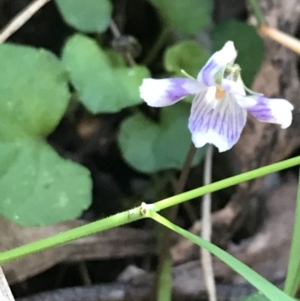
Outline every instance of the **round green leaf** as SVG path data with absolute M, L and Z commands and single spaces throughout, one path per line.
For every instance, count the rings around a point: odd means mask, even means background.
M 32 226 L 53 224 L 62 221 L 76 218 L 90 205 L 91 199 L 91 181 L 88 170 L 77 164 L 67 160 L 62 159 L 50 146 L 41 141 L 37 141 L 32 139 L 8 143 L 0 143 L 0 192 L 1 196 L 0 207 L 0 213 L 9 219 L 24 226 Z
M 117 112 L 124 108 L 140 104 L 142 100 L 139 95 L 139 88 L 144 77 L 150 77 L 148 69 L 143 66 L 137 66 L 128 68 L 116 61 L 112 63 L 113 57 L 111 51 L 109 55 L 98 46 L 94 40 L 82 35 L 74 35 L 66 44 L 63 51 L 63 61 L 69 70 L 71 82 L 76 89 L 80 100 L 92 113 L 108 113 Z
M 207 0 L 203 1 L 195 0 L 150 0 L 154 7 L 156 7 L 166 21 L 166 22 L 179 31 L 183 33 L 190 34 L 194 34 L 202 30 L 202 28 L 208 25 L 211 20 L 213 8 L 213 0 Z
M 215 28 L 212 34 L 214 51 L 221 49 L 225 43 L 229 40 L 234 41 L 236 48 L 238 52 L 238 56 L 236 61 L 242 69 L 242 76 L 243 80 L 249 88 L 252 84 L 256 74 L 260 68 L 264 58 L 264 44 L 262 38 L 258 34 L 255 28 L 243 22 L 235 20 L 230 20 L 225 22 L 218 24 Z
M 2 44 L 0 47 L 0 59 L 1 63 L 0 74 L 0 139 L 14 139 L 19 137 L 32 136 L 45 136 L 53 131 L 64 114 L 69 102 L 69 94 L 67 78 L 67 74 L 60 62 L 54 55 L 47 51 L 18 45 Z
M 120 84 L 120 91 L 122 92 L 122 96 L 119 99 L 118 111 L 122 108 L 139 104 L 144 101 L 140 98 L 139 89 L 141 85 L 143 79 L 151 77 L 149 70 L 143 66 L 137 66 L 139 65 L 129 68 L 124 67 L 113 70 L 116 78 Z
M 82 0 L 56 0 L 56 3 L 64 19 L 68 24 L 81 31 L 89 33 L 96 32 L 102 32 L 106 30 L 109 24 L 111 18 L 112 10 L 112 6 L 109 0 L 84 0 L 84 4 Z
M 202 68 L 208 59 L 209 55 L 206 50 L 201 47 L 198 42 L 191 40 L 187 41 L 182 41 L 172 46 L 167 49 L 164 55 L 164 65 L 166 70 L 173 73 L 176 76 L 182 76 L 181 69 L 185 70 L 186 72 L 194 77 L 196 77 L 201 68 Z
M 187 125 L 189 113 L 189 104 L 181 103 L 174 106 L 162 109 L 161 114 L 160 123 L 154 123 L 139 113 L 130 117 L 124 121 L 121 127 L 119 137 L 119 145 L 125 159 L 131 166 L 140 171 L 149 173 L 171 168 L 182 168 L 184 162 L 191 143 L 191 136 L 188 130 Z M 193 165 L 198 164 L 202 158 L 204 153 L 203 149 L 199 149 L 194 159 Z

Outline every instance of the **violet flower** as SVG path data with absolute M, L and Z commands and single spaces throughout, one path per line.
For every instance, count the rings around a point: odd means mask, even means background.
M 246 123 L 247 115 L 247 111 L 260 121 L 279 124 L 283 128 L 289 127 L 292 121 L 292 115 L 293 105 L 285 99 L 272 99 L 251 91 L 245 87 L 240 75 L 240 67 L 234 61 L 237 55 L 233 42 L 228 41 L 221 50 L 214 53 L 205 65 L 200 71 L 196 79 L 191 78 L 145 79 L 140 87 L 140 95 L 150 107 L 162 107 L 172 105 L 190 94 L 194 94 L 188 126 L 192 135 L 192 141 L 196 147 L 202 147 L 208 143 L 214 144 L 221 152 L 227 151 L 236 144 Z M 247 95 L 245 89 L 246 89 L 249 95 Z

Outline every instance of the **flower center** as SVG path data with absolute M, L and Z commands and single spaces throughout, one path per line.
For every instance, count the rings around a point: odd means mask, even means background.
M 221 100 L 224 96 L 226 92 L 225 90 L 221 88 L 217 88 L 215 94 L 215 99 L 217 100 Z

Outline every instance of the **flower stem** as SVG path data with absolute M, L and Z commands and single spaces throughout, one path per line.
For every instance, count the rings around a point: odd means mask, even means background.
M 211 253 L 207 250 L 203 248 L 200 248 L 200 254 L 203 271 L 206 287 L 210 301 L 217 301 L 216 287 L 215 283 L 213 266 Z M 201 224 L 202 226 L 201 237 L 207 241 L 211 241 L 211 234 L 212 230 L 211 219 L 211 193 L 209 193 L 204 195 L 202 203 L 202 217 Z M 208 185 L 211 184 L 212 178 L 212 172 L 213 150 L 213 145 L 210 144 L 206 151 L 205 163 L 204 168 L 204 185 Z
M 10 250 L 5 251 L 0 253 L 0 264 L 40 251 L 53 247 L 99 232 L 132 222 L 146 217 L 141 212 L 142 206 L 120 213 L 114 215 L 98 221 L 82 226 L 36 241 Z M 170 197 L 155 203 L 152 205 L 156 212 L 197 197 L 223 189 L 252 179 L 295 166 L 300 164 L 300 156 L 257 169 L 219 181 L 178 195 Z
M 256 18 L 258 25 L 259 26 L 264 25 L 268 24 L 267 23 L 258 3 L 257 0 L 248 0 L 248 4 L 250 7 L 252 11 Z

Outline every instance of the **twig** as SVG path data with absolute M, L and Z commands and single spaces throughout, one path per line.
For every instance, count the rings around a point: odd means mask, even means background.
M 248 0 L 249 7 L 250 7 L 256 19 L 258 24 L 257 29 L 258 31 L 262 36 L 270 38 L 284 46 L 289 49 L 300 55 L 300 41 L 296 38 L 285 33 L 275 28 L 270 27 L 268 26 L 263 13 L 257 1 L 258 0 Z
M 161 245 L 159 254 L 158 263 L 157 269 L 155 275 L 153 288 L 151 298 L 150 300 L 155 301 L 157 300 L 158 291 L 160 280 L 162 273 L 165 259 L 166 259 L 169 251 L 171 236 L 172 231 L 164 227 L 164 231 L 161 240 Z M 196 152 L 196 149 L 192 143 L 186 158 L 179 178 L 176 186 L 174 190 L 174 196 L 182 192 L 183 192 L 190 170 L 193 159 Z M 172 206 L 168 214 L 168 220 L 174 222 L 178 213 L 179 205 Z
M 258 27 L 258 32 L 263 36 L 270 38 L 298 54 L 300 54 L 300 41 L 294 37 L 291 36 L 275 28 L 270 27 L 265 25 Z
M 25 24 L 35 13 L 47 3 L 52 0 L 36 0 L 31 3 L 14 18 L 10 21 L 8 25 L 0 32 L 0 43 L 1 43 L 5 42 L 8 38 Z
M 121 33 L 119 29 L 113 19 L 111 19 L 110 23 L 109 27 L 110 25 L 110 29 L 112 33 L 115 38 L 119 38 L 121 37 Z
M 110 24 L 110 29 L 115 38 L 121 38 L 121 36 L 122 36 L 120 31 L 113 19 L 111 19 Z M 136 65 L 136 63 L 133 57 L 130 52 L 126 52 L 125 55 L 126 58 L 128 62 L 128 64 L 132 67 Z
M 200 249 L 201 255 L 200 253 L 206 287 L 210 301 L 217 301 L 216 292 L 216 287 L 214 279 L 214 273 L 212 263 L 212 257 L 209 251 L 203 248 Z M 212 230 L 211 221 L 211 194 L 209 193 L 203 196 L 202 209 L 202 229 L 201 234 L 202 238 L 208 241 L 211 241 L 211 234 Z M 204 170 L 204 186 L 211 184 L 212 176 L 212 168 L 213 150 L 213 146 L 209 145 L 206 151 L 205 163 Z
M 78 264 L 79 272 L 83 281 L 83 284 L 87 286 L 92 285 L 92 283 L 87 267 L 85 262 L 83 261 Z
M 10 288 L 8 284 L 5 276 L 1 267 L 0 265 L 0 300 L 3 301 L 15 301 L 15 300 L 11 292 Z

